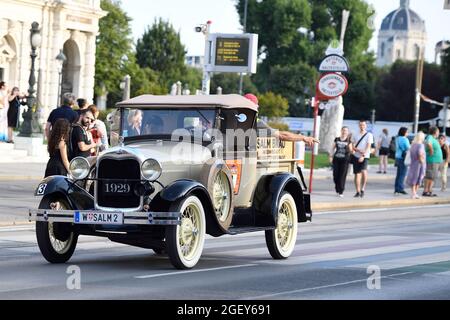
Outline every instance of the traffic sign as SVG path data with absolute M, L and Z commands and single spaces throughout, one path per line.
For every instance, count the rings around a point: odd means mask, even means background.
M 320 96 L 326 99 L 331 99 L 336 98 L 343 95 L 347 92 L 348 88 L 348 82 L 345 76 L 337 73 L 327 73 L 322 75 L 317 84 L 317 91 Z
M 320 72 L 342 72 L 346 73 L 349 72 L 349 65 L 347 61 L 344 57 L 341 56 L 336 54 L 332 54 L 325 57 L 321 63 L 319 69 Z

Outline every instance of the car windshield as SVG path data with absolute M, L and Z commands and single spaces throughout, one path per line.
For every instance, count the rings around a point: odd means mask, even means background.
M 125 108 L 122 114 L 122 130 L 121 135 L 126 138 L 144 136 L 171 136 L 175 130 L 181 129 L 192 130 L 202 129 L 204 131 L 214 128 L 216 109 L 187 108 L 179 109 L 174 108 L 167 109 Z

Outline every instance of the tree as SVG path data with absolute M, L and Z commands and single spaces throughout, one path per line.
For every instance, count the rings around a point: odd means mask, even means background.
M 450 48 L 448 48 L 445 52 L 442 59 L 442 69 L 444 76 L 445 84 L 446 82 L 447 95 L 450 95 Z
M 280 95 L 277 95 L 272 92 L 268 92 L 263 94 L 258 97 L 259 103 L 259 115 L 267 117 L 270 119 L 274 119 L 284 117 L 288 115 L 288 110 L 289 106 L 288 104 L 288 100 Z
M 99 21 L 99 34 L 96 40 L 96 64 L 95 87 L 95 92 L 96 96 L 104 94 L 103 87 L 111 94 L 120 94 L 120 90 L 119 86 L 120 82 L 126 74 L 124 70 L 128 63 L 127 59 L 133 56 L 132 45 L 132 34 L 130 25 L 131 19 L 121 7 L 121 2 L 118 0 L 101 0 L 101 8 L 109 13 Z
M 186 51 L 180 40 L 180 36 L 169 22 L 166 22 L 161 19 L 155 20 L 152 26 L 147 28 L 142 37 L 137 41 L 136 52 L 137 63 L 143 68 L 150 68 L 160 73 L 160 84 L 168 88 L 173 83 L 180 80 L 183 75 L 187 75 L 191 76 L 196 72 L 192 70 L 188 71 L 185 65 L 185 55 Z
M 376 87 L 377 103 L 377 117 L 379 120 L 392 121 L 405 121 L 409 122 L 413 121 L 414 116 L 415 94 L 416 63 L 410 62 L 397 61 L 384 73 L 380 76 L 380 80 Z M 424 67 L 423 84 L 422 93 L 427 96 L 437 101 L 442 101 L 449 89 L 444 86 L 443 74 L 442 70 L 436 65 L 426 63 Z M 426 120 L 436 118 L 441 109 L 422 101 L 421 106 L 420 120 Z
M 348 24 L 345 40 L 345 51 L 353 72 L 349 79 L 351 87 L 354 81 L 366 81 L 373 89 L 376 78 L 373 54 L 368 52 L 369 42 L 373 33 L 367 22 L 372 14 L 367 3 L 362 0 L 270 0 L 259 2 L 255 0 L 249 0 L 248 9 L 247 32 L 259 33 L 259 54 L 263 62 L 259 65 L 258 74 L 252 77 L 260 92 L 271 90 L 288 98 L 290 106 L 290 113 L 294 116 L 306 115 L 308 111 L 300 98 L 304 95 L 303 91 L 308 91 L 309 84 L 316 80 L 317 72 L 312 72 L 324 56 L 326 48 L 333 39 L 337 39 L 340 34 L 342 9 L 350 10 L 351 14 Z M 238 0 L 236 7 L 243 23 L 244 17 L 244 6 L 245 0 Z M 356 108 L 356 104 L 364 102 L 356 99 L 350 99 L 344 103 L 352 108 Z M 303 80 L 303 87 L 299 88 L 294 85 L 298 78 Z M 299 74 L 295 74 L 288 72 L 295 65 Z M 290 74 L 289 79 L 278 75 L 283 74 Z M 282 89 L 287 81 L 289 88 Z
M 237 94 L 239 91 L 239 75 L 235 73 L 215 73 L 211 79 L 211 92 L 216 93 L 219 86 L 222 88 L 222 93 L 225 94 L 233 94 L 233 93 Z M 243 79 L 243 93 L 250 93 L 257 94 L 258 90 L 255 85 L 252 81 L 250 76 L 246 75 Z

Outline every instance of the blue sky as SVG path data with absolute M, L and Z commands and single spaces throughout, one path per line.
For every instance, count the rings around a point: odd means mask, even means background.
M 194 27 L 198 24 L 204 23 L 208 20 L 212 21 L 212 32 L 225 33 L 239 33 L 242 29 L 234 5 L 236 0 L 122 0 L 122 6 L 133 19 L 132 26 L 135 39 L 142 35 L 147 25 L 151 25 L 155 18 L 161 17 L 171 22 L 176 30 L 180 31 L 182 41 L 191 55 L 203 55 L 204 39 L 201 34 L 195 32 Z M 439 41 L 445 39 L 450 40 L 450 10 L 444 11 L 443 6 L 444 0 L 411 0 L 411 8 L 415 11 L 425 20 L 428 34 L 427 60 L 434 61 L 434 45 Z M 396 9 L 399 5 L 400 0 L 366 0 L 373 5 L 377 13 L 375 19 L 375 25 L 378 30 L 382 19 L 390 12 Z M 371 42 L 371 49 L 376 52 L 377 40 L 377 32 Z

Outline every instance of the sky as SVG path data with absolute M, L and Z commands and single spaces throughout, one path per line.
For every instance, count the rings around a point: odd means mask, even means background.
M 142 35 L 148 25 L 152 24 L 154 20 L 160 17 L 171 22 L 176 30 L 180 32 L 182 42 L 187 49 L 189 55 L 204 55 L 204 39 L 202 34 L 194 31 L 195 26 L 211 20 L 212 24 L 211 33 L 241 33 L 242 29 L 235 6 L 236 0 L 122 0 L 122 6 L 133 20 L 132 25 L 133 35 L 136 41 Z M 425 21 L 428 35 L 428 41 L 426 57 L 429 62 L 434 61 L 434 47 L 437 42 L 443 40 L 450 40 L 450 10 L 443 10 L 444 0 L 410 0 L 412 9 L 418 13 Z M 398 8 L 401 0 L 365 0 L 375 7 L 376 13 L 374 24 L 377 30 L 380 28 L 382 20 L 388 13 Z M 376 53 L 378 35 L 376 31 L 369 48 Z

